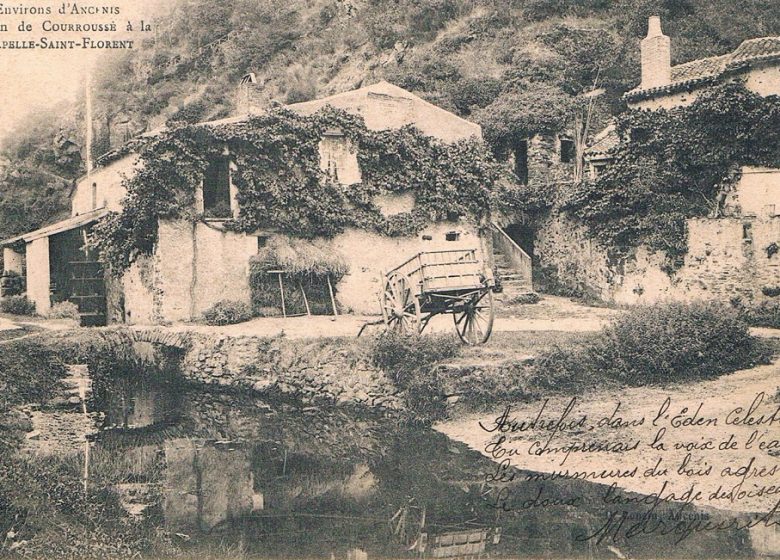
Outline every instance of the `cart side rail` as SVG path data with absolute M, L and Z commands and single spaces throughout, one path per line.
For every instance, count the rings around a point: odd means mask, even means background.
M 480 286 L 484 284 L 486 277 L 483 261 L 478 257 L 478 249 L 474 248 L 420 252 L 387 273 L 388 277 L 395 273 L 404 275 L 409 278 L 416 294 L 429 293 L 434 291 L 458 289 Z

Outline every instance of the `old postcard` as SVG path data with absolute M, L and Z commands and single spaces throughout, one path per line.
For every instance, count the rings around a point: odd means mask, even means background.
M 26 559 L 478 559 L 482 558 L 683 559 L 780 558 L 780 7 L 772 1 L 681 0 L 9 0 L 0 3 L 0 557 Z

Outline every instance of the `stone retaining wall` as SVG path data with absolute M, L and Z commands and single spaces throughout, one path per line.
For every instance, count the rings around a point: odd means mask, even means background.
M 142 361 L 153 362 L 161 359 L 160 349 L 177 349 L 182 353 L 179 372 L 185 380 L 202 385 L 244 390 L 259 395 L 310 404 L 343 405 L 358 405 L 393 410 L 401 408 L 398 391 L 382 371 L 374 367 L 368 356 L 368 342 L 345 338 L 292 340 L 281 337 L 268 338 L 182 332 L 165 329 L 131 329 L 123 328 L 101 331 L 100 336 L 108 346 L 132 347 L 134 355 Z

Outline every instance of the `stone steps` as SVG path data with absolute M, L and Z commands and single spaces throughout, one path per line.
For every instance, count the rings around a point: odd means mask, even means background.
M 533 292 L 532 287 L 521 273 L 511 266 L 509 259 L 502 252 L 494 251 L 494 259 L 495 271 L 501 283 L 502 288 L 502 292 L 495 294 L 494 299 L 501 304 L 507 304 L 519 296 Z

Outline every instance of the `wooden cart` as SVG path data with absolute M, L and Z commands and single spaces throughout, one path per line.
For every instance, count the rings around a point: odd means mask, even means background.
M 454 249 L 419 253 L 385 275 L 384 290 L 380 297 L 383 319 L 389 329 L 401 332 L 422 332 L 433 317 L 442 314 L 452 314 L 457 332 L 462 341 L 468 344 L 480 344 L 486 342 L 491 334 L 494 317 L 492 292 L 495 284 L 492 273 L 478 257 L 477 249 Z

